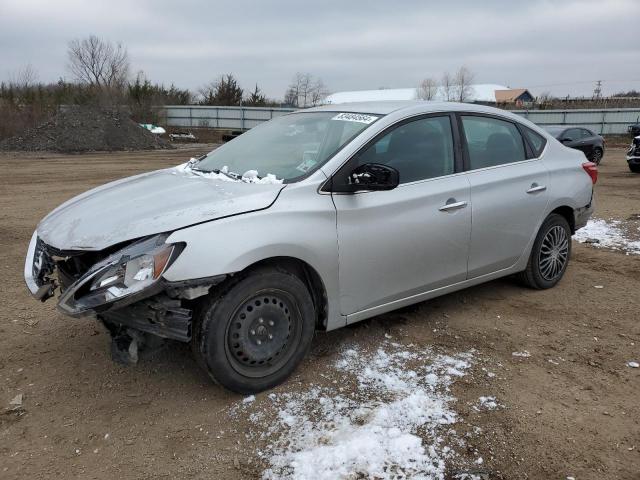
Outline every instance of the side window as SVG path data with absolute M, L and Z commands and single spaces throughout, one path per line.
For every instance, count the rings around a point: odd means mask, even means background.
M 470 164 L 470 169 L 478 169 L 521 161 L 526 159 L 525 149 L 523 139 L 515 125 L 510 122 L 488 117 L 470 116 L 465 115 L 461 118 L 467 144 Z
M 581 138 L 582 136 L 580 129 L 574 128 L 572 128 L 565 131 L 562 137 L 562 139 L 571 139 L 571 141 L 575 141 Z
M 590 131 L 586 129 L 582 129 L 582 138 L 586 138 L 594 136 L 593 132 Z
M 534 159 L 540 156 L 546 144 L 546 139 L 542 136 L 527 127 L 521 126 L 522 130 L 524 133 L 533 151 Z
M 437 177 L 454 173 L 454 152 L 452 130 L 449 116 L 440 116 L 424 118 L 406 123 L 394 128 L 358 154 L 354 163 L 349 161 L 349 172 L 359 165 L 369 163 L 378 163 L 393 167 L 399 171 L 400 184 Z

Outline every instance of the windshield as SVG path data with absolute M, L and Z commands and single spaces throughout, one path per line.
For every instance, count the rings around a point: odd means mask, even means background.
M 381 115 L 331 112 L 307 112 L 281 116 L 252 129 L 207 155 L 191 168 L 207 172 L 221 172 L 236 177 L 257 174 L 260 179 L 270 174 L 286 182 L 294 181 L 305 176 L 321 166 L 348 142 L 378 119 Z

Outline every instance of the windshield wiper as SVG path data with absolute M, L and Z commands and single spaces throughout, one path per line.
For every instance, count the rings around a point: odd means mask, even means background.
M 220 169 L 202 169 L 195 167 L 191 167 L 191 170 L 204 173 L 213 173 L 217 175 L 221 174 L 226 176 L 234 180 L 239 180 L 242 178 L 239 174 L 232 172 L 225 171 Z

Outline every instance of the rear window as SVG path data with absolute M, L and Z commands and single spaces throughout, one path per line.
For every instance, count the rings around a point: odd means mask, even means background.
M 533 151 L 534 157 L 539 157 L 544 149 L 546 143 L 546 139 L 541 135 L 526 127 L 522 126 L 524 134 L 528 141 Z

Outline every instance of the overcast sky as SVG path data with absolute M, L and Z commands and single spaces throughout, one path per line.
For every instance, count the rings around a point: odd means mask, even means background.
M 323 79 L 331 92 L 389 87 L 413 87 L 424 77 L 437 77 L 464 64 L 475 73 L 476 83 L 496 83 L 514 87 L 528 87 L 535 95 L 548 90 L 557 95 L 591 95 L 596 80 L 602 80 L 605 95 L 633 88 L 640 90 L 639 1 L 635 0 L 557 1 L 527 0 L 373 1 L 334 0 L 294 1 L 118 0 L 0 0 L 0 78 L 8 79 L 27 64 L 34 66 L 40 81 L 54 81 L 61 77 L 71 78 L 66 66 L 67 41 L 95 34 L 111 41 L 121 41 L 128 47 L 133 71 L 143 70 L 150 80 L 195 89 L 227 71 L 235 74 L 246 89 L 252 89 L 256 81 L 269 97 L 281 98 L 295 71 L 308 72 Z

